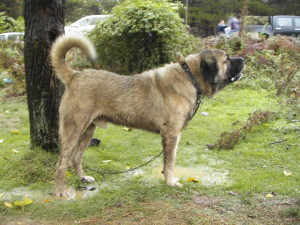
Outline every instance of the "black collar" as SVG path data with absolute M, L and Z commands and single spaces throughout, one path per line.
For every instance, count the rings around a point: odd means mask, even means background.
M 196 113 L 199 107 L 201 102 L 201 98 L 203 97 L 201 89 L 198 83 L 197 82 L 195 77 L 188 66 L 186 62 L 181 62 L 183 63 L 180 63 L 182 68 L 188 76 L 192 83 L 194 87 L 195 87 L 197 91 L 197 95 L 194 107 L 194 109 L 188 114 L 187 119 L 184 126 L 186 126 L 188 123 L 193 117 Z
M 180 63 L 182 68 L 188 76 L 191 81 L 193 85 L 196 89 L 197 91 L 197 95 L 201 95 L 202 94 L 201 89 L 199 85 L 196 80 L 195 76 L 194 76 L 186 62 L 181 62 L 183 63 Z

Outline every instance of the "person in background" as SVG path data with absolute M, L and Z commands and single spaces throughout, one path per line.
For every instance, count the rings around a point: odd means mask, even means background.
M 228 27 L 225 23 L 224 20 L 221 20 L 218 25 L 217 28 L 217 33 L 218 35 L 223 34 L 225 34 L 225 30 L 224 29 Z
M 236 16 L 238 17 L 230 17 L 228 23 L 228 27 L 230 27 L 229 36 L 232 36 L 233 33 L 235 33 L 239 34 L 241 20 L 240 22 L 240 16 Z

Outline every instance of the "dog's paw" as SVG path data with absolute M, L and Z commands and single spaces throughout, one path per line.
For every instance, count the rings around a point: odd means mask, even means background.
M 54 196 L 59 197 L 68 197 L 69 195 L 67 190 L 65 189 L 57 189 L 54 194 Z
M 87 183 L 91 183 L 95 181 L 95 179 L 93 177 L 89 176 L 83 176 L 81 179 L 81 181 Z

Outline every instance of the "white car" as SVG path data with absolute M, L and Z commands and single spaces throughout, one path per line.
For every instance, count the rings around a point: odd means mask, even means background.
M 0 41 L 12 41 L 16 42 L 23 41 L 24 37 L 24 33 L 22 32 L 10 32 L 6 33 L 1 33 L 0 36 Z
M 96 24 L 100 21 L 102 21 L 106 18 L 110 16 L 111 15 L 89 15 L 91 16 L 86 16 L 80 19 L 68 26 L 65 26 L 65 33 L 66 35 L 70 34 L 85 35 L 90 31 L 95 28 Z

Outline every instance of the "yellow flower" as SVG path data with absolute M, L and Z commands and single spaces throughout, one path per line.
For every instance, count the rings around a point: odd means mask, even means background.
M 199 183 L 197 182 L 199 182 L 196 178 L 192 177 L 190 177 L 186 180 L 189 182 Z

